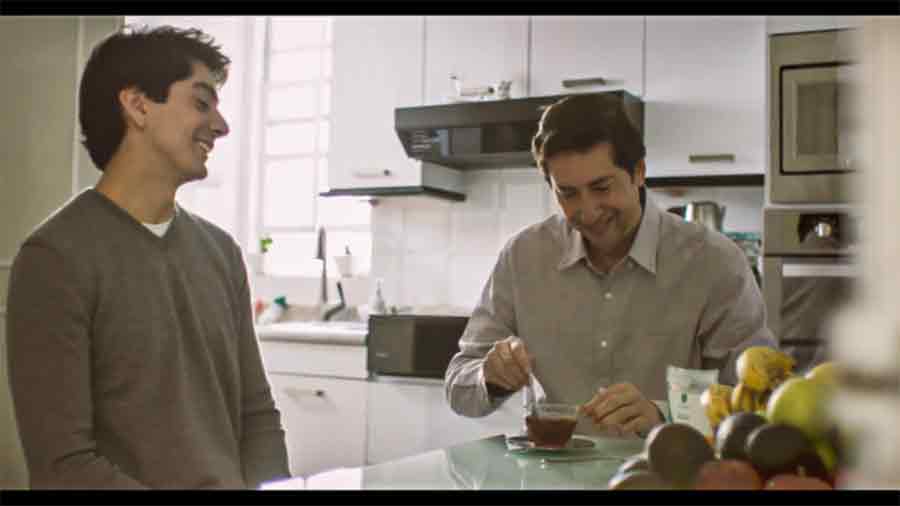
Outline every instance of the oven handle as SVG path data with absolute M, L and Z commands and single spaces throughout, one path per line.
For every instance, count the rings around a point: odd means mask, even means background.
M 800 261 L 794 261 L 785 259 L 782 266 L 782 277 L 787 278 L 810 277 L 858 277 L 860 273 L 858 265 L 850 263 L 812 263 Z

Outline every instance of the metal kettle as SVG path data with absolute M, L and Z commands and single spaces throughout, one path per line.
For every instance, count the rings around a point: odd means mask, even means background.
M 726 210 L 726 206 L 721 206 L 717 203 L 712 201 L 698 201 L 686 204 L 684 212 L 684 217 L 685 221 L 695 222 L 700 223 L 714 230 L 721 232 Z

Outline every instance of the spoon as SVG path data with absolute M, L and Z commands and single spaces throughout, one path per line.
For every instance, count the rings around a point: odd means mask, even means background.
M 526 386 L 524 399 L 526 412 L 531 415 L 535 415 L 535 407 L 537 403 L 546 401 L 546 395 L 542 386 L 532 372 L 529 372 L 528 384 Z
M 529 372 L 529 388 L 531 391 L 533 400 L 536 402 L 541 402 L 545 401 L 546 397 L 545 391 L 540 383 L 537 379 L 533 372 Z

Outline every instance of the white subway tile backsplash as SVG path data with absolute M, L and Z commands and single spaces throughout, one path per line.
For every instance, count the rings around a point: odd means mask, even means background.
M 518 210 L 523 209 L 538 209 L 542 212 L 546 206 L 545 195 L 547 192 L 547 186 L 545 182 L 538 177 L 531 177 L 523 175 L 513 177 L 509 177 L 504 181 L 503 190 L 502 208 Z
M 472 309 L 479 299 L 483 288 L 497 260 L 497 255 L 492 256 L 455 256 L 451 258 L 449 273 L 450 283 L 449 287 L 450 297 L 449 303 L 454 306 Z
M 491 210 L 496 209 L 499 205 L 500 186 L 502 181 L 500 171 L 496 170 L 478 170 L 474 171 L 467 171 L 464 176 L 465 185 L 466 199 L 461 205 L 468 209 Z
M 452 202 L 426 197 L 384 198 L 373 209 L 373 255 L 372 278 L 384 278 L 384 295 L 389 305 L 450 305 L 470 308 L 474 306 L 503 246 L 516 232 L 557 212 L 558 207 L 539 171 L 535 168 L 467 171 L 465 175 L 467 199 L 463 202 Z M 762 231 L 763 188 L 692 188 L 677 196 L 651 190 L 662 209 L 696 200 L 713 200 L 727 206 L 724 228 L 728 231 Z
M 433 208 L 418 205 L 404 208 L 404 217 L 405 254 L 425 254 L 448 251 L 450 241 L 450 215 L 449 208 L 442 202 Z
M 450 276 L 448 276 L 450 255 L 446 253 L 421 254 L 409 255 L 404 257 L 402 276 L 403 298 L 403 304 L 419 306 L 447 304 L 449 297 L 449 286 Z
M 452 230 L 452 238 L 449 250 L 451 255 L 498 255 L 500 246 L 499 217 L 497 211 L 468 210 L 463 205 L 451 212 Z

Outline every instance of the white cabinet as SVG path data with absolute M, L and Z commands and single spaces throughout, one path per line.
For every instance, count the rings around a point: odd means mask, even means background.
M 333 101 L 332 151 L 329 156 L 328 186 L 333 190 L 359 188 L 421 186 L 421 164 L 407 157 L 394 129 L 394 108 L 421 105 L 422 100 L 423 30 L 424 18 L 419 16 L 373 17 L 339 16 L 334 18 Z
M 715 176 L 739 174 L 764 174 L 766 165 L 766 129 L 765 98 L 766 30 L 764 17 L 663 17 L 651 16 L 647 18 L 646 43 L 645 134 L 647 176 Z
M 643 95 L 643 52 L 644 18 L 637 16 L 608 17 L 596 16 L 537 16 L 532 19 L 532 48 L 530 84 L 530 95 L 537 96 L 624 89 L 637 96 Z M 587 79 L 600 78 L 607 80 L 607 85 L 585 85 L 572 88 L 563 87 L 562 80 Z
M 439 380 L 415 379 L 407 380 L 381 378 L 369 383 L 369 412 L 367 454 L 367 463 L 374 464 L 418 454 L 498 434 L 518 433 L 521 427 L 522 399 L 518 394 L 510 399 L 495 413 L 483 418 L 467 418 L 452 412 L 444 396 L 443 383 Z
M 365 465 L 366 407 L 366 380 L 342 379 L 273 373 L 269 376 L 276 404 L 281 413 L 283 426 L 285 430 L 291 476 L 308 476 L 320 472 L 341 467 L 359 467 Z
M 319 344 L 279 340 L 261 340 L 260 345 L 264 364 L 285 432 L 291 475 L 305 476 L 340 467 L 358 467 L 365 465 L 367 397 L 367 373 L 365 368 L 366 346 Z
M 426 105 L 445 103 L 445 99 L 456 94 L 449 75 L 456 75 L 466 85 L 492 85 L 502 80 L 512 80 L 510 92 L 513 98 L 524 96 L 527 79 L 527 68 L 528 18 L 524 16 L 461 16 L 445 17 L 440 16 L 425 18 L 425 56 L 424 65 Z
M 859 28 L 862 24 L 866 16 L 768 16 L 766 19 L 767 33 L 772 34 L 827 30 L 847 28 Z

